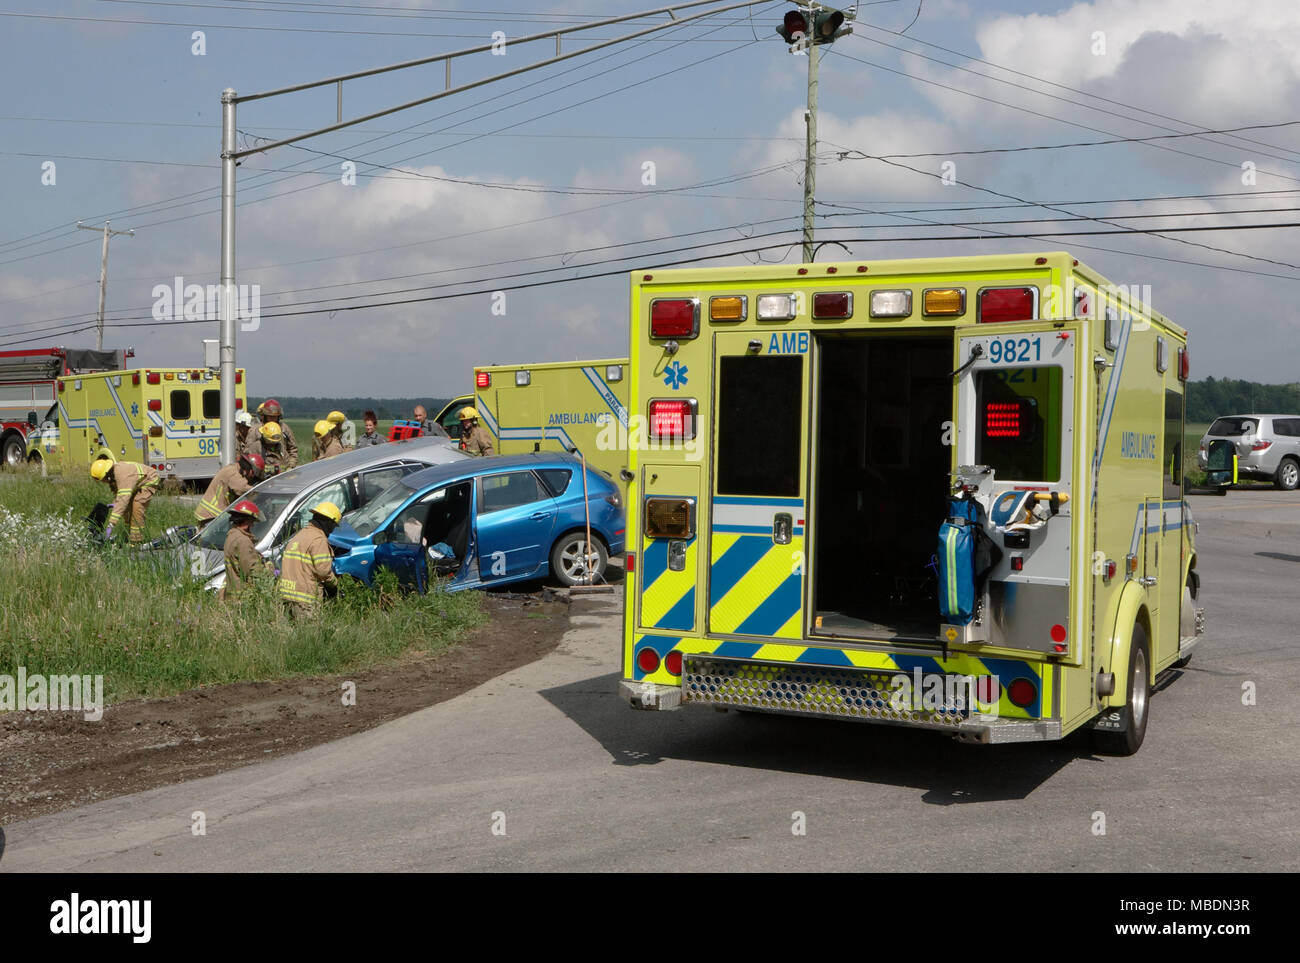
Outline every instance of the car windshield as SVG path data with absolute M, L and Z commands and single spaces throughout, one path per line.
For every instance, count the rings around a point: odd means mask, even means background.
M 402 482 L 398 481 L 361 509 L 349 517 L 348 521 L 359 535 L 364 536 L 371 534 L 395 510 L 406 500 L 414 494 L 413 490 Z
M 1237 436 L 1255 432 L 1259 419 L 1247 417 L 1223 417 L 1215 420 L 1208 430 L 1207 434 L 1218 436 Z
M 252 526 L 252 536 L 255 543 L 260 542 L 278 518 L 295 498 L 293 494 L 266 492 L 251 492 L 246 497 L 258 506 L 261 516 Z M 231 518 L 229 511 L 224 511 L 205 527 L 199 538 L 198 543 L 201 547 L 223 551 L 226 538 L 229 533 Z

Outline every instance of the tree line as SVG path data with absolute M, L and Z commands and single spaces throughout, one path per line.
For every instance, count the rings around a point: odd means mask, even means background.
M 1187 422 L 1210 422 L 1220 416 L 1236 414 L 1300 414 L 1300 383 L 1280 384 L 1265 384 L 1248 381 L 1209 377 L 1201 381 L 1189 382 L 1187 386 Z
M 276 400 L 280 403 L 288 418 L 317 418 L 332 410 L 341 411 L 349 418 L 359 422 L 366 410 L 373 410 L 381 421 L 410 418 L 416 404 L 423 404 L 430 417 L 435 417 L 448 402 L 450 398 L 385 398 L 363 397 L 335 398 L 275 395 Z M 248 396 L 249 409 L 254 412 L 268 398 Z

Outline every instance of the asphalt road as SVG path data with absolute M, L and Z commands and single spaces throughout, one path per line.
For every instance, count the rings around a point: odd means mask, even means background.
M 1194 497 L 1208 631 L 1190 667 L 1154 694 L 1146 743 L 1135 758 L 1097 757 L 1080 738 L 1060 744 L 968 747 L 925 733 L 859 724 L 709 712 L 633 713 L 617 697 L 619 625 L 617 601 L 576 601 L 572 629 L 556 653 L 457 698 L 362 734 L 276 761 L 6 827 L 0 870 L 622 870 L 1225 871 L 1294 870 L 1300 862 L 1297 694 L 1300 689 L 1300 493 L 1237 491 L 1225 497 Z M 1243 705 L 1244 683 L 1254 683 L 1256 705 Z M 196 811 L 205 814 L 205 835 L 192 832 Z

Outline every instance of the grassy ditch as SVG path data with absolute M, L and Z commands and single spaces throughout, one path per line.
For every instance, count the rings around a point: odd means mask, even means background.
M 381 575 L 378 590 L 347 583 L 316 620 L 296 622 L 280 610 L 271 579 L 257 580 L 239 600 L 222 604 L 188 574 L 187 566 L 171 553 L 142 552 L 120 545 L 103 547 L 89 544 L 83 519 L 108 490 L 92 481 L 44 479 L 19 473 L 0 482 L 0 673 L 13 675 L 20 665 L 29 673 L 103 675 L 106 701 L 166 695 L 205 685 L 334 673 L 375 666 L 413 649 L 435 653 L 450 647 L 464 632 L 485 620 L 479 593 L 405 595 Z M 146 536 L 159 535 L 167 525 L 192 523 L 193 505 L 159 494 L 150 505 Z

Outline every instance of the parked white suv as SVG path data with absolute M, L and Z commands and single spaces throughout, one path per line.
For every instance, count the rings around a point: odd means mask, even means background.
M 1300 484 L 1300 415 L 1262 414 L 1222 416 L 1214 421 L 1201 439 L 1198 452 L 1198 467 L 1205 469 L 1208 444 L 1212 441 L 1222 439 L 1233 443 L 1237 451 L 1239 476 L 1271 481 L 1281 490 L 1295 490 Z

